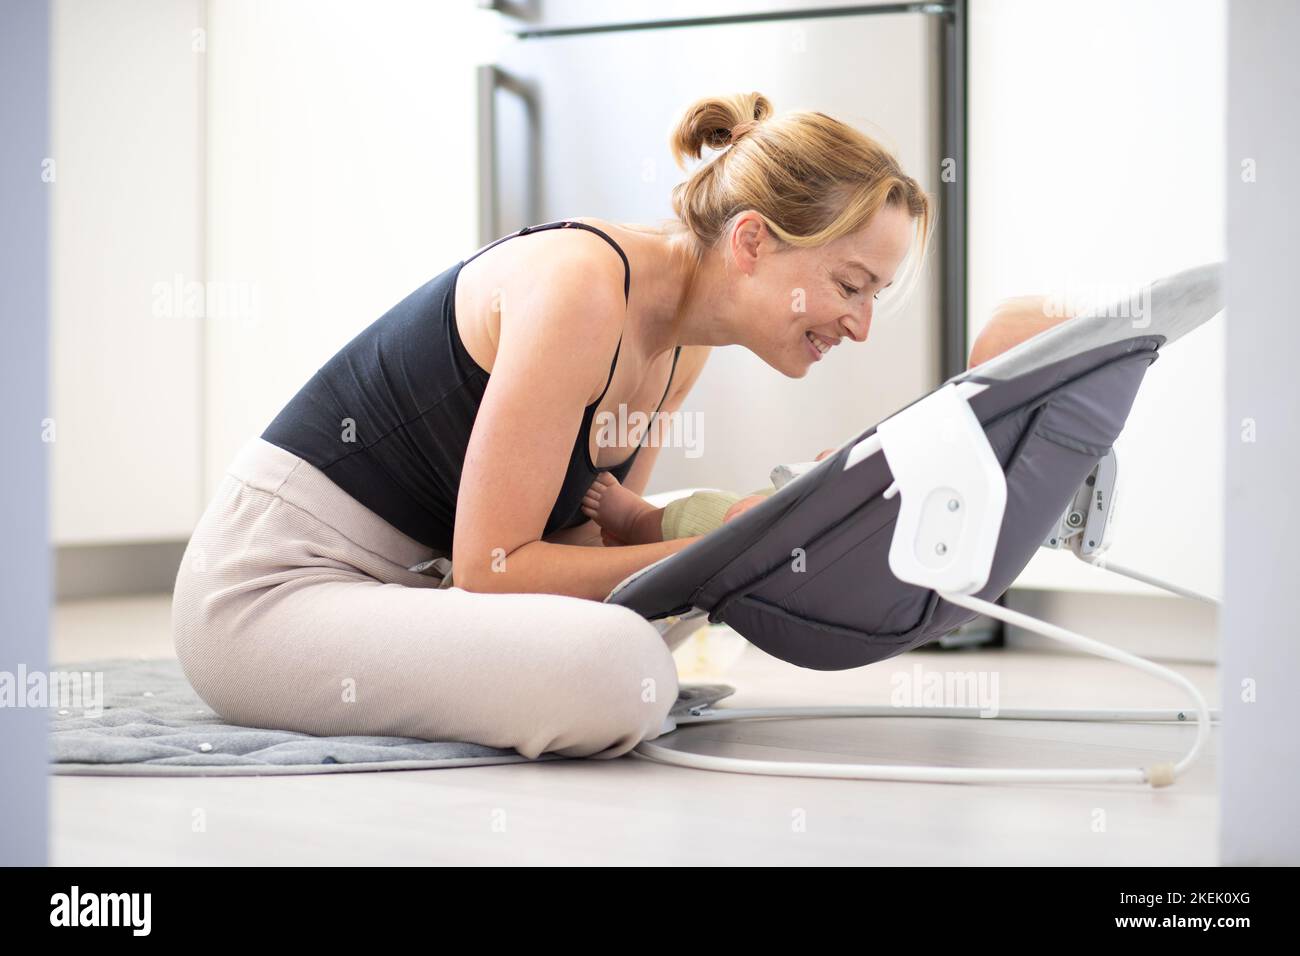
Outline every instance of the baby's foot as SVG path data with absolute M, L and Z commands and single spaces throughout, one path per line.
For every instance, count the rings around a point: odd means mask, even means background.
M 659 510 L 635 493 L 625 488 L 608 472 L 601 472 L 589 488 L 582 502 L 582 512 L 597 523 L 603 530 L 628 543 L 637 543 L 638 520 L 646 513 Z

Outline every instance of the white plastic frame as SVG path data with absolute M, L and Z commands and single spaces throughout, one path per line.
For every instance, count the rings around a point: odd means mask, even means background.
M 846 470 L 883 450 L 896 480 L 885 495 L 901 491 L 903 496 L 890 553 L 890 567 L 898 577 L 935 589 L 944 600 L 1027 629 L 1080 650 L 1133 666 L 1182 688 L 1192 699 L 1197 731 L 1192 747 L 1178 763 L 1160 762 L 1147 767 L 1083 769 L 968 768 L 759 761 L 695 754 L 645 740 L 632 751 L 646 759 L 699 769 L 767 775 L 953 783 L 1138 783 L 1158 787 L 1169 786 L 1192 767 L 1209 735 L 1209 724 L 1220 719 L 1197 688 L 1185 677 L 1168 668 L 1119 649 L 972 595 L 986 584 L 1005 505 L 1005 477 L 998 466 L 998 480 L 993 479 L 986 466 L 993 453 L 976 420 L 977 439 L 969 424 L 974 417 L 966 401 L 986 386 L 965 382 L 946 387 L 892 417 L 852 448 L 844 466 Z M 715 709 L 705 705 L 664 724 L 663 735 L 685 725 L 747 719 L 827 717 L 935 717 L 997 719 L 1121 721 L 1187 721 L 1186 710 L 1000 709 L 996 717 L 985 718 L 977 708 L 820 707 L 752 709 Z M 931 545 L 931 531 L 956 534 L 960 549 L 952 562 L 925 562 L 918 549 Z M 934 502 L 946 509 L 945 490 L 960 494 L 961 506 L 973 505 L 964 524 L 945 524 L 928 513 Z M 1213 599 L 1107 563 L 1099 552 L 1083 560 L 1178 594 L 1217 604 Z M 926 445 L 934 446 L 935 428 L 949 428 L 960 451 L 952 457 L 928 453 Z M 673 626 L 694 627 L 693 616 L 688 614 Z

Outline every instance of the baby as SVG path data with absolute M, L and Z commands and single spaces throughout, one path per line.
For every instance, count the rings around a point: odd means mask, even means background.
M 582 511 L 600 526 L 605 544 L 642 544 L 706 534 L 758 504 L 777 490 L 775 485 L 743 496 L 732 492 L 717 490 L 703 490 L 673 501 L 663 508 L 656 508 L 634 492 L 625 488 L 608 472 L 601 472 L 588 490 L 582 502 Z M 774 478 L 781 472 L 786 476 L 781 485 L 806 470 L 806 466 L 784 466 L 774 471 Z M 816 462 L 832 453 L 833 449 L 826 449 L 815 458 Z

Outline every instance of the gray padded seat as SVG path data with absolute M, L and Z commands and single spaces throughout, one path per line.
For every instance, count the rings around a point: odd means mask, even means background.
M 937 592 L 901 582 L 891 574 L 888 555 L 901 496 L 882 497 L 893 480 L 883 453 L 874 454 L 845 472 L 842 467 L 853 446 L 876 430 L 874 425 L 843 444 L 815 468 L 687 548 L 628 577 L 605 600 L 627 606 L 652 621 L 705 611 L 710 622 L 724 622 L 768 653 L 798 666 L 824 670 L 853 668 L 892 657 L 942 636 L 975 617 L 973 612 L 940 599 Z M 1007 499 L 997 550 L 987 585 L 975 595 L 992 602 L 1004 593 L 1024 569 L 1082 483 L 1121 432 L 1146 372 L 1162 348 L 1221 310 L 1221 266 L 1212 263 L 1155 282 L 1137 299 L 1150 309 L 1137 319 L 1118 308 L 1073 318 L 950 380 L 989 385 L 969 401 L 1007 478 Z M 794 549 L 803 549 L 804 568 L 795 571 Z

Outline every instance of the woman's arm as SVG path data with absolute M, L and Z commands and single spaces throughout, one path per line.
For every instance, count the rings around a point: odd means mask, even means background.
M 505 556 L 495 578 L 479 578 L 468 590 L 507 593 L 554 593 L 602 601 L 615 586 L 629 575 L 692 544 L 699 536 L 649 544 L 598 548 L 533 541 Z M 455 576 L 456 585 L 464 587 L 460 577 Z
M 643 567 L 690 544 L 690 539 L 636 547 L 600 548 L 540 540 L 567 470 L 570 452 L 587 404 L 604 386 L 624 318 L 621 263 L 604 250 L 582 260 L 581 267 L 550 271 L 548 282 L 505 294 L 496 356 L 466 452 L 457 505 L 452 558 L 456 586 L 472 591 L 504 593 L 555 593 L 600 600 L 623 578 Z
M 571 528 L 556 530 L 542 539 L 546 543 L 575 545 L 593 547 L 603 546 L 600 526 L 593 520 L 588 520 L 582 524 Z

